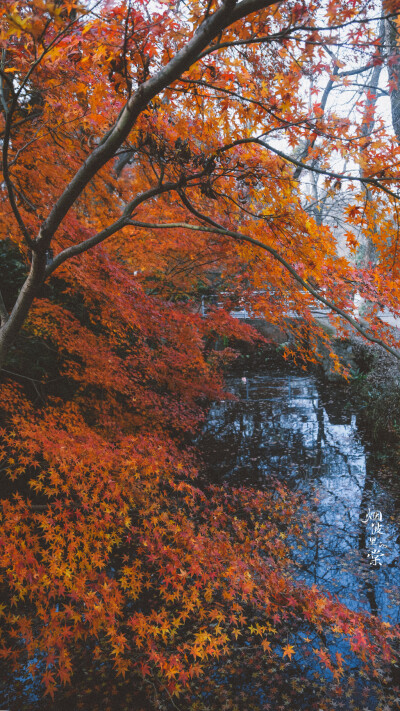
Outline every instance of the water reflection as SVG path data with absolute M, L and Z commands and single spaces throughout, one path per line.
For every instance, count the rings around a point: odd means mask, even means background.
M 233 379 L 227 386 L 240 399 L 218 403 L 211 408 L 202 439 L 202 447 L 209 475 L 215 481 L 228 480 L 235 485 L 266 486 L 271 475 L 284 479 L 290 486 L 303 492 L 316 515 L 313 533 L 306 548 L 296 549 L 296 557 L 300 565 L 300 577 L 310 584 L 314 583 L 335 595 L 352 610 L 367 610 L 393 623 L 399 623 L 400 613 L 396 597 L 399 587 L 399 532 L 395 522 L 395 508 L 391 492 L 376 480 L 368 464 L 368 458 L 358 433 L 355 414 L 342 408 L 331 392 L 323 392 L 312 377 L 292 376 L 275 374 Z M 380 564 L 374 565 L 377 541 L 372 538 L 369 511 L 381 511 L 382 520 L 379 532 Z

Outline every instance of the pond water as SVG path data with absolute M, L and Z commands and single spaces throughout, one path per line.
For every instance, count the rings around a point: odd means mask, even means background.
M 400 587 L 400 540 L 398 506 L 399 495 L 395 484 L 390 484 L 379 475 L 371 449 L 358 431 L 356 414 L 333 385 L 323 387 L 312 377 L 295 374 L 271 373 L 235 378 L 228 381 L 228 390 L 237 398 L 216 403 L 211 407 L 200 443 L 208 475 L 213 482 L 227 481 L 235 485 L 269 486 L 270 476 L 284 480 L 293 490 L 302 492 L 314 514 L 313 534 L 305 548 L 295 550 L 299 571 L 299 578 L 335 595 L 351 609 L 371 612 L 394 624 L 400 621 L 399 591 Z

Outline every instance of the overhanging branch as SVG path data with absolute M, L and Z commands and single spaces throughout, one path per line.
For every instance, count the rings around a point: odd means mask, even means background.
M 142 193 L 127 204 L 120 218 L 110 225 L 96 234 L 84 241 L 67 248 L 60 252 L 46 268 L 45 275 L 46 279 L 64 262 L 73 257 L 83 253 L 106 240 L 124 227 L 130 224 L 130 218 L 135 209 L 140 206 L 143 202 L 167 192 L 174 190 L 178 190 L 181 186 L 181 180 L 158 185 Z M 195 174 L 187 179 L 192 181 L 201 178 L 204 173 L 205 172 Z
M 211 222 L 210 226 L 196 225 L 184 222 L 168 223 L 150 223 L 132 220 L 128 221 L 130 225 L 141 228 L 154 229 L 186 229 L 199 232 L 212 233 L 227 237 L 230 237 L 239 242 L 245 242 L 262 249 L 267 252 L 277 260 L 291 275 L 298 284 L 299 284 L 318 301 L 339 315 L 346 321 L 367 340 L 380 346 L 400 360 L 400 353 L 380 339 L 370 335 L 355 319 L 328 299 L 323 296 L 298 274 L 294 268 L 281 256 L 277 250 L 247 235 L 221 227 L 213 226 L 213 221 L 206 219 Z
M 253 137 L 245 139 L 239 139 L 226 146 L 218 149 L 217 153 L 225 152 L 238 145 L 249 144 L 253 143 L 262 147 L 274 153 L 286 161 L 302 169 L 329 177 L 339 181 L 356 182 L 366 185 L 371 185 L 381 190 L 396 200 L 400 200 L 400 195 L 394 192 L 382 184 L 382 180 L 354 175 L 347 175 L 320 168 L 301 162 L 257 137 Z M 400 178 L 386 178 L 385 181 L 400 182 Z

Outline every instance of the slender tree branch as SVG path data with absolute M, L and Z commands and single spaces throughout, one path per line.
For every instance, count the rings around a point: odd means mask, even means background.
M 0 75 L 0 101 L 4 112 L 4 116 L 7 117 L 8 113 L 8 100 L 9 88 L 7 84 L 6 85 L 7 89 L 5 91 L 5 83 L 4 85 L 5 77 L 4 71 L 6 56 L 6 51 L 4 48 L 1 50 Z
M 259 37 L 249 38 L 245 40 L 235 40 L 217 43 L 201 53 L 198 59 L 201 59 L 219 50 L 232 47 L 249 46 L 256 44 L 263 44 L 284 39 L 289 35 L 296 31 L 300 31 L 304 28 L 300 24 L 299 26 L 289 27 L 282 31 L 274 34 Z
M 46 268 L 45 275 L 45 279 L 49 277 L 62 263 L 71 258 L 87 251 L 91 248 L 101 243 L 114 234 L 129 224 L 129 220 L 133 212 L 139 205 L 148 200 L 162 194 L 179 188 L 181 184 L 180 180 L 159 185 L 144 192 L 128 203 L 119 219 L 98 233 L 80 243 L 67 248 L 60 252 Z M 196 174 L 196 178 L 202 174 Z
M 9 168 L 8 155 L 13 113 L 17 104 L 18 95 L 13 94 L 10 106 L 8 104 L 8 96 L 5 95 L 4 86 L 4 80 L 7 79 L 3 71 L 6 59 L 6 50 L 2 48 L 1 57 L 1 68 L 0 87 L 1 103 L 3 108 L 5 120 L 5 124 L 2 151 L 2 169 L 4 181 L 7 191 L 11 208 L 17 221 L 19 227 L 29 247 L 33 249 L 34 243 L 28 231 L 18 208 L 15 197 L 14 187 L 10 177 Z
M 77 18 L 72 19 L 49 43 L 43 50 L 39 56 L 31 65 L 19 87 L 16 97 L 18 99 L 36 68 L 43 60 L 48 53 L 58 42 L 64 36 L 69 32 L 72 27 L 80 21 L 84 17 L 94 10 L 98 6 L 100 5 L 101 0 L 98 0 L 94 7 L 85 12 Z
M 194 231 L 219 234 L 220 236 L 230 237 L 239 242 L 245 242 L 262 249 L 267 252 L 277 260 L 291 275 L 298 284 L 299 284 L 318 301 L 346 320 L 349 324 L 365 338 L 369 341 L 377 344 L 400 360 L 400 353 L 382 341 L 382 340 L 370 335 L 357 321 L 342 309 L 323 296 L 297 273 L 291 264 L 282 257 L 277 250 L 247 235 L 226 228 L 215 226 L 217 223 L 195 210 L 194 214 L 201 219 L 209 223 L 210 226 L 196 225 L 184 222 L 170 223 L 148 223 L 134 220 L 128 221 L 132 226 L 150 229 L 186 229 Z
M 374 66 L 369 87 L 370 91 L 368 91 L 361 128 L 362 137 L 370 136 L 374 130 L 375 120 L 374 116 L 377 99 L 377 91 L 382 68 L 383 66 L 383 46 L 385 30 L 385 25 L 383 20 L 381 20 L 379 31 L 379 44 L 377 48 L 379 57 L 381 61 Z
M 44 383 L 40 380 L 33 378 L 27 376 L 19 373 L 8 370 L 9 369 L 2 368 L 2 372 L 6 373 L 8 375 L 26 380 L 27 380 L 33 383 L 37 383 L 41 385 Z
M 322 96 L 320 105 L 321 107 L 321 111 L 324 112 L 329 95 L 334 85 L 334 80 L 338 73 L 339 68 L 336 62 L 331 77 L 328 81 Z M 300 157 L 303 159 L 307 157 L 309 153 L 310 149 L 312 149 L 316 141 L 316 136 L 310 140 L 308 139 Z M 297 180 L 299 179 L 303 169 L 299 165 L 293 175 L 294 179 Z M 313 167 L 315 166 L 315 161 L 312 161 Z
M 368 64 L 356 69 L 343 71 L 337 73 L 337 77 L 340 78 L 357 75 L 365 72 L 372 69 L 377 65 L 372 62 L 368 63 Z
M 226 146 L 218 149 L 219 153 L 224 152 L 238 145 L 255 143 L 274 153 L 286 161 L 292 164 L 308 171 L 331 177 L 339 181 L 344 180 L 350 182 L 359 182 L 363 184 L 371 185 L 381 190 L 392 197 L 396 200 L 400 200 L 400 194 L 395 193 L 384 185 L 382 184 L 382 180 L 393 182 L 399 182 L 399 178 L 386 178 L 379 180 L 371 178 L 363 177 L 356 175 L 347 175 L 330 171 L 326 169 L 317 168 L 297 160 L 293 157 L 274 147 L 259 138 L 254 137 L 246 139 L 239 139 Z
M 313 27 L 309 25 L 302 24 L 291 27 L 274 34 L 257 38 L 249 38 L 245 40 L 236 40 L 217 43 L 201 53 L 198 59 L 225 48 L 265 43 L 285 39 L 288 35 L 292 35 L 296 32 L 334 32 L 352 25 L 360 19 L 356 19 L 336 25 L 326 26 L 319 26 Z M 363 18 L 364 24 L 373 23 L 379 20 L 395 19 L 400 13 L 395 12 L 372 18 Z M 360 73 L 372 67 L 371 63 L 367 66 L 347 72 L 340 73 L 340 76 L 346 76 L 355 73 Z M 295 38 L 300 41 L 304 41 L 304 37 Z
M 19 211 L 16 201 L 13 184 L 9 172 L 8 155 L 12 124 L 12 120 L 13 114 L 18 104 L 18 100 L 34 71 L 51 49 L 71 28 L 77 21 L 74 19 L 54 37 L 50 43 L 44 49 L 38 58 L 32 64 L 19 86 L 18 90 L 14 95 L 9 109 L 5 104 L 5 115 L 6 119 L 3 142 L 3 157 L 2 161 L 3 177 L 7 190 L 11 207 L 20 229 L 29 247 L 35 252 L 38 248 L 37 243 L 32 239 Z M 3 49 L 3 62 L 5 57 Z
M 31 237 L 22 217 L 16 202 L 14 188 L 9 172 L 8 155 L 10 137 L 12 120 L 12 115 L 16 105 L 16 98 L 14 97 L 10 109 L 6 116 L 6 123 L 4 133 L 2 163 L 3 178 L 6 186 L 10 204 L 11 207 L 17 222 L 26 242 L 31 249 L 35 252 L 36 246 L 34 241 Z
M 28 115 L 21 119 L 13 123 L 13 129 L 14 129 L 26 123 L 31 120 L 33 120 L 39 116 L 42 115 L 42 111 L 38 110 L 34 110 L 36 111 L 31 111 Z M 0 132 L 0 139 L 4 137 L 5 130 L 4 132 L 4 130 Z
M 308 125 L 310 120 L 309 117 L 293 122 L 287 120 L 273 112 L 270 107 L 266 106 L 263 102 L 257 100 L 250 97 L 245 97 L 240 94 L 225 87 L 216 86 L 203 80 L 196 80 L 180 78 L 179 82 L 190 85 L 196 85 L 211 89 L 214 91 L 226 94 L 240 101 L 248 103 L 252 105 L 257 106 L 266 112 L 281 124 L 281 126 L 270 129 L 267 133 L 271 133 L 274 131 L 295 126 Z M 176 92 L 176 87 L 173 88 Z
M 80 243 L 67 248 L 62 251 L 53 259 L 51 263 L 46 266 L 44 279 L 46 279 L 64 262 L 85 252 L 104 241 L 120 230 L 128 224 L 126 218 L 122 217 L 103 230 Z

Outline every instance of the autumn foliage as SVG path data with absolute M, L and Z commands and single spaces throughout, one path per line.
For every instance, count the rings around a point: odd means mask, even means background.
M 271 322 L 279 325 L 286 310 L 299 317 L 288 324 L 297 338 L 296 358 L 312 360 L 328 336 L 309 311 L 317 298 L 332 309 L 331 320 L 340 336 L 350 325 L 395 351 L 397 335 L 378 317 L 384 307 L 399 316 L 397 193 L 399 146 L 380 118 L 369 136 L 361 128 L 368 96 L 360 94 L 354 117 L 324 106 L 324 81 L 345 90 L 359 61 L 371 69 L 381 62 L 376 24 L 381 8 L 358 2 L 205 2 L 89 2 L 2 0 L 0 83 L 3 181 L 0 194 L 1 341 L 2 377 L 0 549 L 0 663 L 8 693 L 29 708 L 56 708 L 164 709 L 253 708 L 335 708 L 344 693 L 357 710 L 363 690 L 379 703 L 396 685 L 388 671 L 395 660 L 398 631 L 374 617 L 349 611 L 337 601 L 297 582 L 293 548 L 309 535 L 309 514 L 300 498 L 275 481 L 265 491 L 219 487 L 205 481 L 192 443 L 208 403 L 224 395 L 222 367 L 231 361 L 238 342 L 260 343 L 257 332 L 229 316 L 234 305 L 248 303 Z M 339 256 L 337 232 L 319 219 L 300 177 L 303 170 L 316 170 L 329 203 L 346 184 L 349 197 L 343 215 L 346 248 Z M 369 304 L 362 321 L 353 313 L 356 290 Z M 374 262 L 355 259 L 366 242 L 373 244 Z M 304 87 L 314 77 L 309 102 Z M 385 11 L 397 22 L 393 2 Z M 348 160 L 341 173 L 333 164 Z M 332 351 L 333 368 L 342 367 Z

